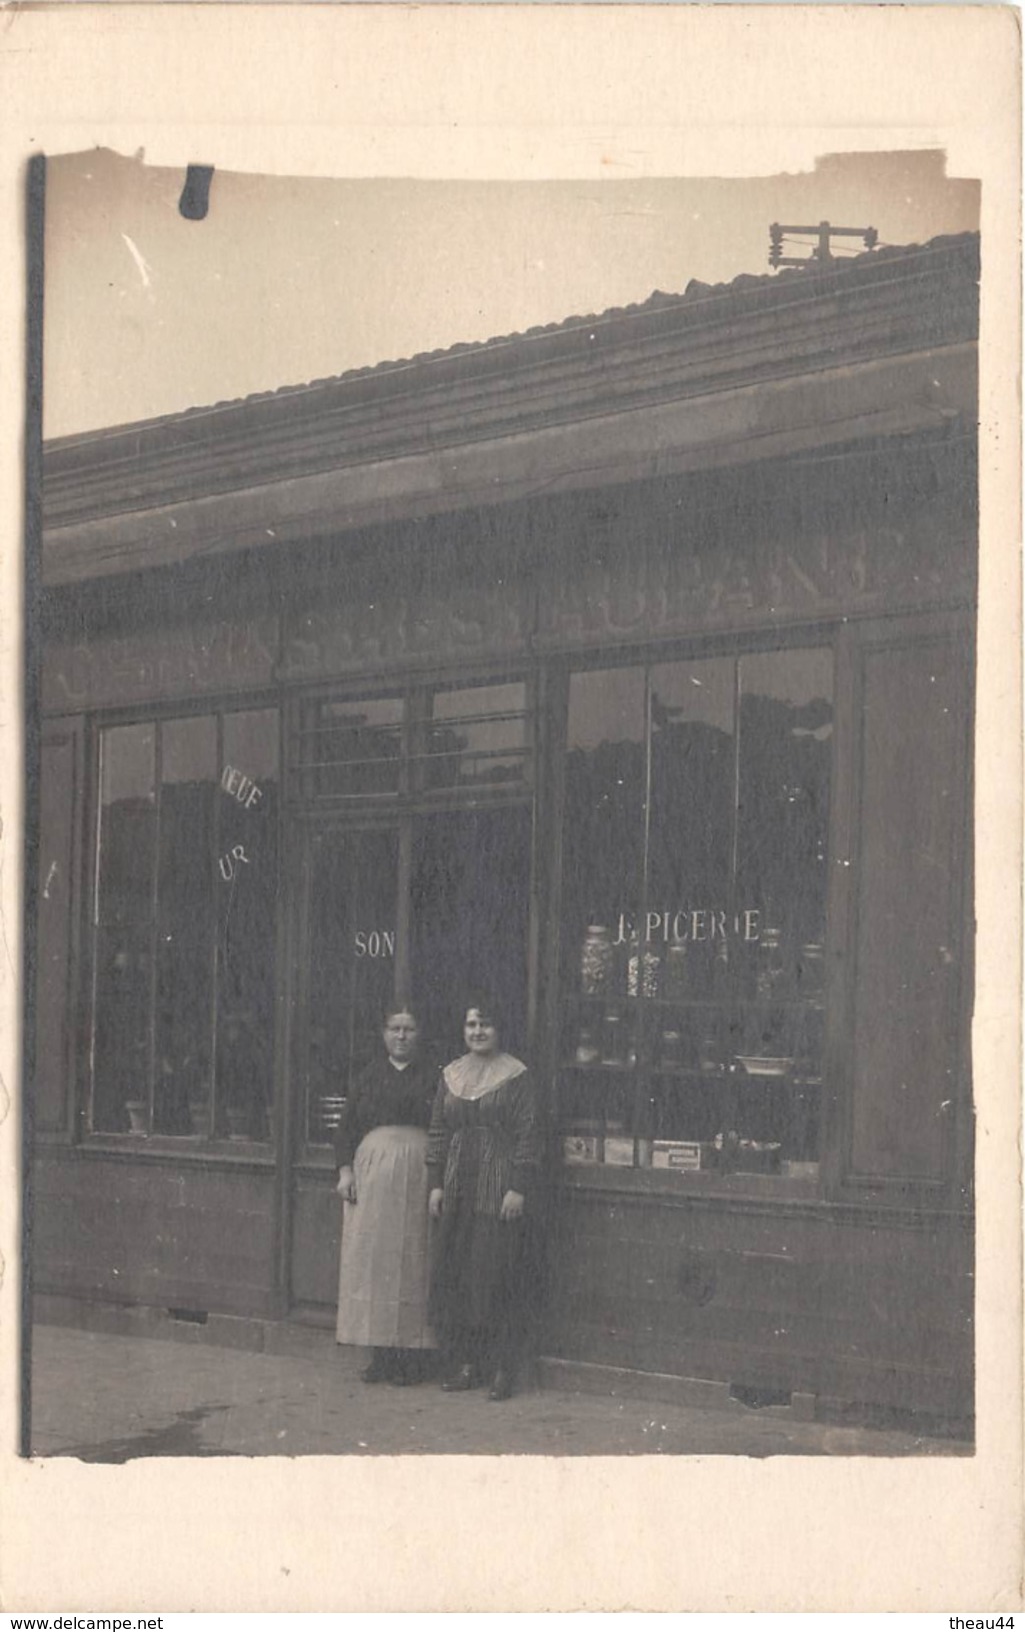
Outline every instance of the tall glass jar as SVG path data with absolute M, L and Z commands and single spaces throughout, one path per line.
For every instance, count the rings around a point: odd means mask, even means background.
M 592 924 L 586 930 L 581 949 L 581 990 L 585 996 L 602 996 L 610 988 L 614 953 L 610 931 L 607 926 Z

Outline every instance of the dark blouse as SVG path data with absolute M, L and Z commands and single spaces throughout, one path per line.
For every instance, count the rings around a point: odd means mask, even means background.
M 443 1079 L 438 1087 L 431 1119 L 427 1156 L 430 1188 L 443 1187 L 447 1212 L 454 1205 L 482 1215 L 498 1216 L 504 1194 L 511 1189 L 529 1198 L 535 1189 L 540 1167 L 541 1145 L 538 1109 L 529 1070 L 474 1100 L 463 1099 L 450 1092 Z
M 402 1070 L 396 1069 L 384 1054 L 368 1066 L 351 1087 L 334 1140 L 337 1168 L 351 1167 L 360 1142 L 373 1129 L 382 1125 L 428 1127 L 438 1079 L 437 1067 L 424 1061 L 413 1060 Z

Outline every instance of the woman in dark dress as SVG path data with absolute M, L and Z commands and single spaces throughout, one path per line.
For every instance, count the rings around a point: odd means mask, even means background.
M 450 1393 L 470 1389 L 490 1380 L 490 1399 L 505 1400 L 513 1391 L 517 1359 L 526 1323 L 529 1292 L 525 1236 L 535 1204 L 540 1163 L 540 1139 L 536 1102 L 530 1075 L 523 1062 L 501 1050 L 495 1005 L 480 997 L 466 1011 L 464 1030 L 467 1053 L 444 1069 L 432 1112 L 427 1156 L 430 1215 L 441 1222 L 431 1283 L 430 1315 L 454 1369 L 441 1386 Z
M 416 1057 L 418 1024 L 408 1005 L 400 1005 L 384 1016 L 384 1053 L 352 1085 L 336 1135 L 335 1146 L 343 1208 L 337 1327 L 337 1342 L 372 1348 L 371 1360 L 361 1374 L 364 1382 L 412 1383 L 423 1379 L 425 1352 L 436 1346 L 428 1319 L 428 1239 L 426 1155 L 428 1125 L 437 1083 L 437 1071 Z

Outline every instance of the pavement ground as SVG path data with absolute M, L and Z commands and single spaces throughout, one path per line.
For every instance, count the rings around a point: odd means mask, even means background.
M 735 1401 L 716 1409 L 551 1389 L 519 1393 L 506 1402 L 491 1403 L 483 1391 L 448 1396 L 434 1383 L 405 1388 L 363 1384 L 358 1375 L 366 1356 L 323 1337 L 301 1355 L 246 1351 L 212 1345 L 37 1324 L 33 1333 L 31 1444 L 33 1456 L 72 1456 L 88 1462 L 119 1463 L 145 1456 L 260 1456 L 440 1454 L 851 1456 L 971 1455 L 971 1445 L 904 1431 L 793 1420 L 784 1407 L 752 1408 Z

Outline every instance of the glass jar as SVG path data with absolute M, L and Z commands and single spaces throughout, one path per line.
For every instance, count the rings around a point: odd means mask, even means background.
M 667 999 L 675 1001 L 683 1000 L 687 994 L 687 948 L 685 942 L 677 941 L 670 944 L 665 961 L 663 994 Z
M 661 958 L 647 947 L 641 955 L 639 936 L 635 931 L 630 940 L 630 954 L 628 964 L 627 986 L 628 996 L 635 997 L 643 993 L 644 997 L 650 999 L 657 997 L 659 991 Z
M 587 926 L 581 949 L 581 988 L 584 995 L 591 996 L 601 995 L 609 989 L 614 955 L 610 931 L 606 926 L 594 924 Z

